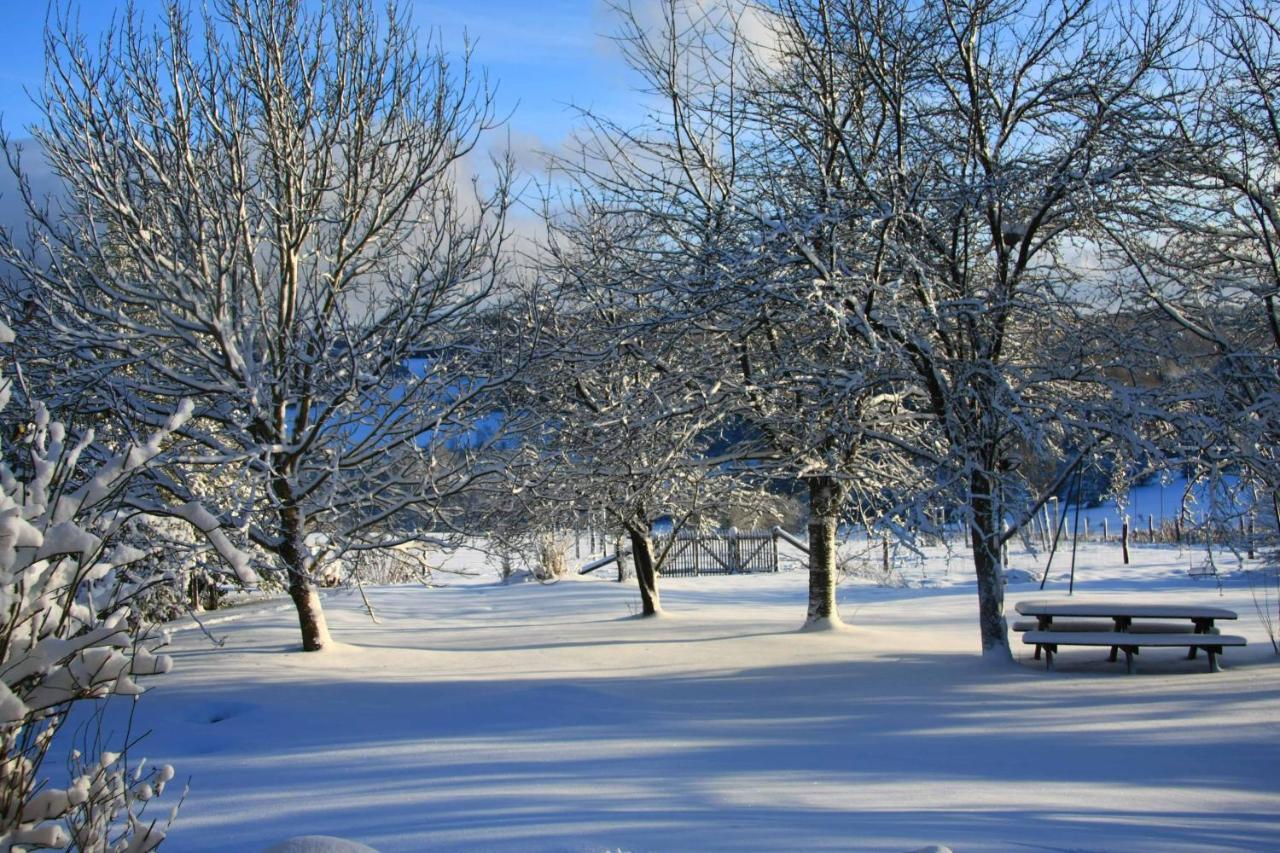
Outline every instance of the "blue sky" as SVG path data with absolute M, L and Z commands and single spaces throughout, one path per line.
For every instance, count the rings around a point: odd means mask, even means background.
M 513 146 L 519 151 L 557 147 L 576 122 L 570 104 L 591 107 L 620 118 L 638 109 L 627 71 L 607 34 L 614 30 L 612 14 L 601 0 L 416 0 L 411 4 L 414 23 L 421 31 L 438 30 L 447 51 L 460 52 L 465 32 L 474 41 L 476 63 L 486 66 L 498 88 L 499 106 L 505 112 L 516 110 L 509 123 Z M 5 4 L 5 49 L 0 52 L 0 108 L 5 129 L 16 137 L 28 135 L 22 130 L 39 116 L 22 88 L 35 90 L 40 84 L 43 66 L 41 37 L 45 18 L 45 0 Z M 80 0 L 80 28 L 87 34 L 95 34 L 106 28 L 113 12 L 123 8 L 124 0 Z M 138 0 L 137 6 L 150 16 L 162 6 L 159 0 Z

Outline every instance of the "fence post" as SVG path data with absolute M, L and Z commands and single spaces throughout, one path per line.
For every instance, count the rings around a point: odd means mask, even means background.
M 1121 540 L 1123 556 L 1123 564 L 1128 565 L 1130 561 L 1129 546 L 1129 521 L 1127 515 L 1122 522 Z
M 1109 520 L 1104 517 L 1103 520 L 1103 525 L 1102 542 L 1105 543 L 1109 540 Z
M 1155 544 L 1156 540 L 1154 525 L 1153 514 L 1148 514 L 1148 522 L 1149 544 Z

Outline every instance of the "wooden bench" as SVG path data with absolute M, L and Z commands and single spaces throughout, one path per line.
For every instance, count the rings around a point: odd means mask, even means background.
M 1054 632 L 1112 632 L 1116 630 L 1114 621 L 1110 620 L 1057 619 L 1053 621 L 1049 627 L 1042 627 L 1040 620 L 1018 620 L 1012 623 L 1011 630 L 1020 633 L 1038 630 L 1050 630 Z M 1128 627 L 1128 632 L 1138 634 L 1179 634 L 1186 633 L 1187 626 L 1186 622 L 1132 622 Z M 1210 626 L 1201 631 L 1197 629 L 1196 633 L 1220 635 L 1220 629 Z M 1116 661 L 1118 656 L 1118 647 L 1112 646 L 1109 660 Z M 1037 661 L 1041 658 L 1042 647 L 1037 643 L 1033 657 Z M 1189 652 L 1189 658 L 1194 658 L 1196 649 L 1192 648 Z
M 1115 661 L 1120 650 L 1125 650 L 1127 662 L 1132 672 L 1133 657 L 1140 646 L 1188 647 L 1188 659 L 1194 659 L 1199 649 L 1218 648 L 1210 656 L 1210 670 L 1217 671 L 1217 656 L 1225 645 L 1245 645 L 1243 638 L 1233 637 L 1227 642 L 1213 623 L 1218 620 L 1235 620 L 1238 614 L 1225 608 L 1192 604 L 1157 604 L 1120 600 L 1083 601 L 1072 599 L 1019 601 L 1014 608 L 1020 615 L 1034 617 L 1035 621 L 1023 620 L 1014 623 L 1014 630 L 1024 630 L 1024 642 L 1036 646 L 1035 659 L 1050 645 L 1065 645 L 1110 646 L 1109 660 Z M 1047 642 L 1036 640 L 1047 636 L 1053 638 Z
M 1226 646 L 1247 646 L 1246 638 L 1230 635 L 1199 633 L 1154 633 L 1116 632 L 1040 630 L 1031 630 L 1024 634 L 1022 642 L 1044 648 L 1047 669 L 1054 669 L 1054 656 L 1060 646 L 1110 647 L 1125 651 L 1127 672 L 1135 673 L 1134 658 L 1142 647 L 1152 647 L 1202 649 L 1208 654 L 1210 672 L 1222 671 L 1218 659 Z

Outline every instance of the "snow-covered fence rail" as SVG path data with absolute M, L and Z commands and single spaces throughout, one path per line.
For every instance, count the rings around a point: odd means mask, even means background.
M 660 555 L 666 553 L 659 570 L 664 577 L 695 576 L 709 574 L 765 573 L 779 571 L 776 538 L 773 531 L 739 531 L 730 529 L 713 531 L 683 531 L 671 536 L 655 536 L 655 551 Z
M 782 539 L 805 554 L 809 554 L 809 547 L 805 542 L 792 535 L 780 527 L 775 526 L 771 531 L 776 543 L 777 539 Z
M 585 565 L 578 570 L 578 575 L 585 575 L 611 564 L 617 563 L 619 556 L 619 551 L 611 554 L 607 554 Z M 629 549 L 620 552 L 622 557 L 630 556 L 631 552 Z

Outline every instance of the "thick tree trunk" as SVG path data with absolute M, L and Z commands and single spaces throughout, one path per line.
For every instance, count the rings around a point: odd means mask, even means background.
M 844 496 L 843 486 L 837 479 L 827 476 L 808 477 L 810 500 L 808 530 L 809 554 L 809 599 L 805 627 L 842 624 L 836 602 L 836 533 Z
M 297 611 L 301 630 L 303 651 L 320 651 L 332 644 L 322 608 L 317 587 L 309 579 L 291 574 L 289 593 Z
M 1012 657 L 1004 611 L 1004 585 L 1003 568 L 1000 561 L 1000 535 L 1001 527 L 995 495 L 995 479 L 986 471 L 977 471 L 972 474 L 969 499 L 972 516 L 971 538 L 979 601 L 979 618 L 983 657 L 996 662 L 1012 662 Z
M 302 512 L 298 507 L 286 505 L 279 511 L 284 541 L 278 553 L 285 566 L 289 579 L 288 591 L 297 611 L 302 639 L 302 650 L 308 652 L 321 650 L 332 643 L 327 627 L 317 588 L 312 580 L 304 543 Z M 276 490 L 278 496 L 282 490 L 279 485 Z M 282 489 L 287 492 L 287 485 Z
M 632 557 L 637 581 L 642 601 L 642 617 L 655 616 L 661 612 L 655 562 L 652 543 L 649 533 L 645 530 L 628 526 L 628 533 L 632 547 Z

